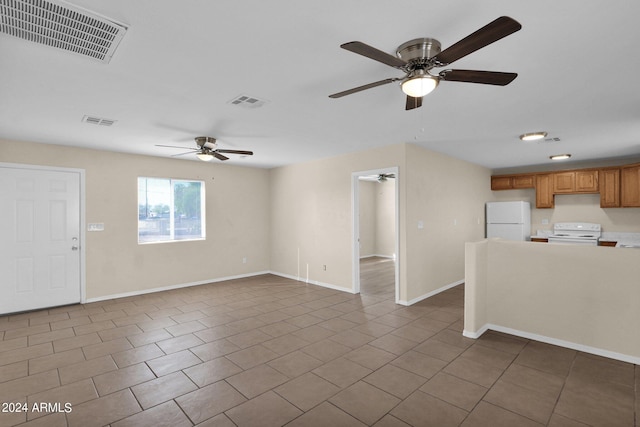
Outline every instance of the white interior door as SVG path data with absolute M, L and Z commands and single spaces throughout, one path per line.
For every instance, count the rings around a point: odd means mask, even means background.
M 80 173 L 74 172 L 6 167 L 0 166 L 0 314 L 81 302 L 80 229 Z

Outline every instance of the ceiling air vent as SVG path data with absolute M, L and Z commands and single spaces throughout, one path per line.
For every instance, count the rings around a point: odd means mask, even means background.
M 540 143 L 548 143 L 559 142 L 560 140 L 560 138 L 556 137 L 551 137 L 553 138 L 548 138 L 538 141 Z
M 105 63 L 109 62 L 120 42 L 127 30 L 123 25 L 89 11 L 80 8 L 60 1 L 32 0 L 0 0 L 0 32 L 8 34 L 22 39 L 68 51 L 95 59 Z
M 107 119 L 103 118 L 85 115 L 82 120 L 82 121 L 86 123 L 104 126 L 111 126 L 116 123 L 116 120 Z
M 247 108 L 257 108 L 262 106 L 268 102 L 257 98 L 245 95 L 239 95 L 233 99 L 228 102 L 229 104 L 236 105 Z

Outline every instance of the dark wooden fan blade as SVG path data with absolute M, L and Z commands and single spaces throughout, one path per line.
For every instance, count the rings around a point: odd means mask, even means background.
M 395 81 L 400 80 L 399 78 L 390 78 L 354 88 L 337 93 L 328 96 L 331 98 L 338 98 L 355 93 L 368 89 L 387 84 L 391 83 Z
M 422 97 L 415 97 L 407 96 L 406 103 L 406 110 L 409 110 L 421 107 L 422 105 Z
M 445 70 L 440 73 L 441 78 L 446 81 L 451 81 L 475 83 L 495 85 L 504 86 L 509 84 L 517 77 L 517 73 L 483 71 L 470 70 Z
M 433 58 L 442 65 L 446 65 L 451 63 L 507 36 L 521 29 L 522 25 L 510 17 L 502 16 L 441 52 Z
M 222 161 L 228 160 L 228 157 L 225 156 L 221 154 L 216 151 L 212 151 L 211 154 L 218 159 Z
M 342 48 L 369 58 L 393 67 L 396 68 L 401 68 L 407 65 L 406 61 L 375 48 L 359 41 L 354 41 L 345 43 L 340 46 Z
M 214 151 L 221 153 L 226 153 L 244 155 L 253 155 L 253 151 L 239 150 L 219 149 Z

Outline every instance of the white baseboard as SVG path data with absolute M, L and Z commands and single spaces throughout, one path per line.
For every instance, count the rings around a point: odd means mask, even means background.
M 389 259 L 395 259 L 394 255 L 373 254 L 372 254 L 368 255 L 360 256 L 361 261 L 363 259 L 374 257 L 384 258 Z
M 463 279 L 444 286 L 428 293 L 418 297 L 412 299 L 408 301 L 404 300 L 399 300 L 397 303 L 402 305 L 409 306 L 419 302 L 430 297 L 445 291 L 459 285 L 464 283 L 464 279 Z
M 341 287 L 327 283 L 311 280 L 304 279 L 302 278 L 287 274 L 273 271 L 269 271 L 268 273 L 278 276 L 302 282 L 327 288 L 331 289 L 345 292 L 355 294 L 355 293 L 352 289 Z
M 476 332 L 464 331 L 463 336 L 470 338 L 477 339 L 488 330 L 492 330 L 528 339 L 571 349 L 604 357 L 638 365 L 640 364 L 640 357 L 632 356 L 598 348 L 550 337 L 540 335 L 532 333 L 492 324 L 485 324 Z
M 88 298 L 80 303 L 89 303 L 103 301 L 107 300 L 140 295 L 157 292 L 170 290 L 213 283 L 237 279 L 252 277 L 271 273 L 268 271 L 263 271 L 261 272 L 257 272 L 245 274 L 212 279 L 194 282 L 166 286 L 148 289 L 139 290 L 135 291 L 90 298 Z

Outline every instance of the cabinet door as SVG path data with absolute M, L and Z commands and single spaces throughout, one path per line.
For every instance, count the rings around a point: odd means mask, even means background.
M 553 189 L 553 182 L 552 175 L 548 174 L 536 175 L 536 208 L 554 208 Z
M 640 166 L 634 166 L 636 167 L 622 168 L 621 171 L 621 205 L 624 207 L 640 207 Z
M 534 180 L 535 176 L 533 175 L 519 175 L 513 177 L 513 181 L 512 183 L 514 189 L 523 189 L 534 188 L 535 184 Z
M 513 188 L 512 183 L 512 177 L 510 176 L 497 176 L 493 177 L 492 175 L 491 180 L 491 189 L 495 191 L 498 190 L 504 190 L 511 189 Z
M 600 206 L 603 208 L 620 207 L 620 169 L 608 169 L 600 171 L 599 175 L 600 179 L 599 185 L 600 191 Z
M 553 174 L 553 193 L 571 193 L 575 192 L 575 172 L 559 172 Z
M 575 171 L 575 191 L 583 193 L 594 193 L 598 192 L 598 170 L 591 170 L 589 171 Z

